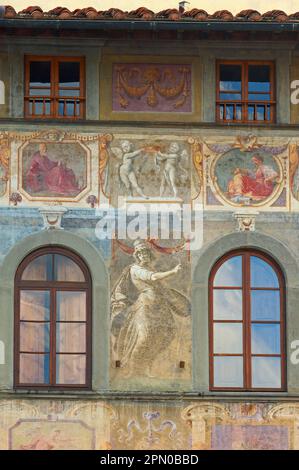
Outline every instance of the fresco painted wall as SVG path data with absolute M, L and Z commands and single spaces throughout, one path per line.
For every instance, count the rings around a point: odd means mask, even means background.
M 298 405 L 285 403 L 277 405 L 269 403 L 235 403 L 191 402 L 164 404 L 160 402 L 137 404 L 122 402 L 89 401 L 85 400 L 75 402 L 68 400 L 0 400 L 0 449 L 25 450 L 57 450 L 96 449 L 100 450 L 121 449 L 168 449 L 201 450 L 205 449 L 244 450 L 299 449 L 299 412 Z
M 72 207 L 87 207 L 109 202 L 115 207 L 119 205 L 118 197 L 124 198 L 130 202 L 170 202 L 187 203 L 193 200 L 202 200 L 206 210 L 233 210 L 239 207 L 260 208 L 264 210 L 297 211 L 299 207 L 298 200 L 298 139 L 292 136 L 278 137 L 258 137 L 254 134 L 228 135 L 215 135 L 192 132 L 188 135 L 159 134 L 151 132 L 120 132 L 117 128 L 109 133 L 63 132 L 57 129 L 51 129 L 31 133 L 2 131 L 0 141 L 0 203 L 8 203 L 13 193 L 20 193 L 23 207 L 41 204 L 57 203 Z
M 53 398 L 8 398 L 4 389 L 0 398 L 0 449 L 208 449 L 298 449 L 299 406 L 282 401 L 230 403 L 215 399 L 211 401 L 177 398 L 180 393 L 193 391 L 191 291 L 192 272 L 198 261 L 198 252 L 188 251 L 186 239 L 167 240 L 160 237 L 148 240 L 145 249 L 128 239 L 98 240 L 96 230 L 99 215 L 96 210 L 108 203 L 120 210 L 120 204 L 146 205 L 152 203 L 169 204 L 202 203 L 204 210 L 204 244 L 239 230 L 253 230 L 270 235 L 294 247 L 298 245 L 299 179 L 299 140 L 293 133 L 259 135 L 197 130 L 184 131 L 131 128 L 130 132 L 116 126 L 106 129 L 48 129 L 43 126 L 38 129 L 2 129 L 0 136 L 0 213 L 1 235 L 0 256 L 2 261 L 10 249 L 30 235 L 51 228 L 76 234 L 92 243 L 103 256 L 110 278 L 110 301 L 109 322 L 110 328 L 109 391 L 120 396 L 118 400 L 95 397 Z M 154 271 L 173 271 L 173 275 L 145 295 L 143 283 L 148 273 L 140 271 L 140 256 L 150 256 Z M 246 210 L 249 218 L 256 217 L 256 226 L 239 226 L 234 217 Z M 156 399 L 137 402 L 132 396 L 136 393 L 156 392 Z M 50 213 L 60 208 L 65 210 L 58 225 Z M 48 210 L 48 219 L 42 218 L 41 209 Z M 177 394 L 171 400 L 168 393 Z M 162 392 L 169 397 L 163 401 Z M 269 216 L 275 223 L 269 225 Z

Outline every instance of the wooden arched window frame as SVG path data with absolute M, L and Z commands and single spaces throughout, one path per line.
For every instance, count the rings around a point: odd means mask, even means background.
M 50 246 L 38 249 L 27 256 L 18 267 L 15 277 L 15 353 L 14 382 L 16 388 L 67 389 L 91 389 L 91 354 L 92 350 L 91 311 L 91 279 L 89 271 L 83 260 L 76 253 L 61 247 Z
M 261 252 L 247 249 L 230 252 L 217 261 L 211 272 L 209 282 L 209 334 L 210 356 L 210 390 L 273 391 L 286 391 L 285 317 L 285 282 L 283 274 L 279 266 L 273 259 Z

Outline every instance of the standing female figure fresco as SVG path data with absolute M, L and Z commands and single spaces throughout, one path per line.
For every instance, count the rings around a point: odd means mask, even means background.
M 157 272 L 153 267 L 153 256 L 152 252 L 146 243 L 138 241 L 135 245 L 134 253 L 135 263 L 125 269 L 113 289 L 111 302 L 112 308 L 112 333 L 115 338 L 115 354 L 120 361 L 122 367 L 128 366 L 128 374 L 134 371 L 134 375 L 150 375 L 151 366 L 158 355 L 170 345 L 176 334 L 176 327 L 174 314 L 181 316 L 189 316 L 190 306 L 189 300 L 181 293 L 162 284 L 164 280 L 177 275 L 182 270 L 180 263 L 169 271 Z

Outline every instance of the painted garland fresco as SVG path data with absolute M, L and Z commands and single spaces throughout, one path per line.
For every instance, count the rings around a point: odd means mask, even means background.
M 138 112 L 146 112 L 150 111 L 163 112 L 192 112 L 191 75 L 191 64 L 143 64 L 139 63 L 123 64 L 113 64 L 113 71 L 112 90 L 113 102 L 112 107 L 113 111 Z

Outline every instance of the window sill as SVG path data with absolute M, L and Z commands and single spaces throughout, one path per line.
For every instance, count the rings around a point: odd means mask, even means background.
M 59 391 L 47 390 L 7 390 L 2 389 L 0 392 L 0 399 L 24 399 L 28 398 L 45 399 L 75 399 L 123 400 L 146 401 L 158 401 L 162 399 L 167 401 L 182 400 L 187 402 L 202 401 L 224 401 L 235 402 L 254 401 L 258 402 L 263 401 L 272 402 L 299 401 L 299 390 L 297 393 L 281 392 L 223 392 L 195 392 L 149 391 L 131 390 L 133 391 L 107 390 L 103 390 L 91 391 L 87 390 L 77 391 L 63 390 Z

